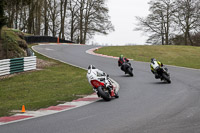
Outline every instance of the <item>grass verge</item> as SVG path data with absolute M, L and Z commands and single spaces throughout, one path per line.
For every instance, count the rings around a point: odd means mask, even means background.
M 91 94 L 93 91 L 87 81 L 86 76 L 86 71 L 66 64 L 50 59 L 39 54 L 35 53 L 38 58 L 50 62 L 51 65 L 46 67 L 41 70 L 29 72 L 22 73 L 17 75 L 2 79 L 0 79 L 0 116 L 5 116 L 12 115 L 11 110 L 21 110 L 23 104 L 24 106 L 25 104 L 26 110 L 35 110 L 47 107 L 68 101 L 71 101 L 80 97 L 80 95 L 84 95 Z
M 104 47 L 95 52 L 98 53 L 102 53 L 100 54 L 110 55 L 118 57 L 122 54 L 126 57 L 129 58 L 139 61 L 150 62 L 150 59 L 153 57 L 159 60 L 165 64 L 179 66 L 191 68 L 200 69 L 200 47 L 190 46 L 175 46 L 170 45 L 166 46 L 159 45 L 153 45 L 149 46 L 143 45 L 145 46 L 120 46 Z

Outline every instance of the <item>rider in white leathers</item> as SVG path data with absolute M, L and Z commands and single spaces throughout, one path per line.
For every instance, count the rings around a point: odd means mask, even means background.
M 102 78 L 105 85 L 107 89 L 107 86 L 109 89 L 112 89 L 109 83 L 108 79 L 108 75 L 104 72 L 96 68 L 94 67 L 96 66 L 90 65 L 89 64 L 87 75 L 88 82 L 91 84 L 91 82 L 90 81 L 95 79 L 101 81 L 102 83 Z
M 155 76 L 156 79 L 160 78 L 159 77 L 158 73 L 157 73 L 156 69 L 160 67 L 163 67 L 163 63 L 161 63 L 161 62 L 156 60 L 155 58 L 151 58 L 151 64 L 150 62 L 151 71 Z

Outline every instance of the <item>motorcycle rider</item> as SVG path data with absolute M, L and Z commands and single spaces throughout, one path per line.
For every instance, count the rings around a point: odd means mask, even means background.
M 87 78 L 90 73 L 94 73 L 96 75 L 96 79 L 104 79 L 105 87 L 109 89 L 109 91 L 111 91 L 113 87 L 114 86 L 109 85 L 109 83 L 108 79 L 109 75 L 108 75 L 104 72 L 98 69 L 93 65 L 89 65 L 88 69 Z M 90 84 L 90 81 L 89 82 Z
M 163 67 L 163 63 L 161 63 L 161 62 L 156 60 L 155 58 L 151 58 L 151 64 L 150 62 L 151 71 L 155 76 L 156 79 L 160 78 L 160 77 L 157 72 L 156 69 L 159 67 Z
M 122 66 L 123 63 L 126 63 L 130 61 L 122 55 L 120 55 L 118 62 L 118 66 Z
M 118 66 L 120 67 L 121 65 L 121 70 L 124 71 L 125 71 L 125 69 L 125 65 L 122 64 L 127 63 L 131 66 L 131 64 L 127 58 L 126 58 L 122 55 L 121 54 L 118 60 Z M 125 73 L 126 73 L 127 72 L 125 72 Z

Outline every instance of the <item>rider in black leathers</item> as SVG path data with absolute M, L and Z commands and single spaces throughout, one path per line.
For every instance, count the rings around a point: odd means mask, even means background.
M 129 63 L 129 60 L 122 55 L 120 55 L 118 62 L 118 66 L 122 68 L 120 69 L 123 71 L 125 71 L 124 65 L 122 64 L 127 63 L 131 66 L 131 63 Z M 121 66 L 122 66 L 123 67 L 121 67 Z
M 122 56 L 124 55 L 120 55 L 118 62 L 118 66 L 120 66 L 124 63 L 126 63 L 130 61 L 126 58 Z

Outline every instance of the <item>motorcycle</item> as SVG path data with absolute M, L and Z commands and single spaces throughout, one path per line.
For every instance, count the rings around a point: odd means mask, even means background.
M 168 69 L 166 68 L 161 67 L 157 67 L 155 70 L 157 71 L 158 75 L 162 82 L 162 80 L 163 80 L 167 82 L 167 83 L 171 83 L 170 76 L 169 72 L 168 74 Z
M 129 74 L 132 78 L 133 76 L 133 68 L 132 68 L 130 63 L 126 62 L 121 65 L 121 70 L 125 72 L 125 74 Z
M 97 76 L 100 74 L 94 72 L 88 71 L 87 76 L 89 82 L 92 86 L 94 91 L 95 91 L 98 96 L 99 97 L 103 98 L 105 101 L 109 101 L 113 98 L 117 98 L 119 97 L 118 95 L 118 91 L 113 86 L 113 82 L 109 77 L 108 75 L 102 76 Z

